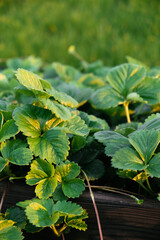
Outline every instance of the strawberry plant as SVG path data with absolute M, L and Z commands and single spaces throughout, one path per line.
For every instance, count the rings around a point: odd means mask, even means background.
M 7 61 L 7 68 L 0 72 L 0 87 L 1 91 L 0 110 L 0 179 L 15 182 L 25 180 L 25 184 L 34 189 L 34 198 L 19 202 L 0 215 L 0 238 L 8 240 L 13 239 L 22 240 L 24 231 L 32 233 L 38 232 L 45 228 L 49 228 L 58 237 L 62 236 L 72 228 L 85 231 L 87 227 L 85 220 L 88 216 L 86 210 L 71 200 L 79 197 L 85 189 L 84 179 L 86 181 L 92 197 L 98 221 L 98 215 L 90 181 L 104 186 L 93 186 L 98 188 L 121 192 L 120 189 L 135 192 L 135 187 L 140 186 L 135 194 L 139 194 L 146 196 L 159 197 L 160 159 L 160 118 L 159 109 L 160 97 L 159 93 L 160 83 L 159 78 L 160 72 L 158 67 L 151 69 L 135 59 L 128 57 L 128 63 L 113 67 L 106 67 L 99 61 L 90 64 L 83 59 L 71 48 L 72 52 L 81 62 L 81 70 L 59 63 L 53 63 L 43 67 L 41 60 L 31 57 L 23 60 L 19 59 L 14 59 Z M 102 239 L 102 232 L 99 223 L 100 239 Z M 130 189 L 131 181 L 134 185 L 134 190 Z M 133 196 L 139 204 L 142 201 Z M 128 120 L 124 120 L 123 115 Z

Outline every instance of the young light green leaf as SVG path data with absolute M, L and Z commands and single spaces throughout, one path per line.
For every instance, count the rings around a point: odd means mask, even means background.
M 22 232 L 15 226 L 13 226 L 14 222 L 11 220 L 1 220 L 0 223 L 0 239 L 5 240 L 21 240 L 25 237 L 22 236 Z
M 143 161 L 144 162 L 147 164 L 151 158 L 160 141 L 160 135 L 158 131 L 154 130 L 143 130 L 139 131 L 136 131 L 132 133 L 129 137 L 129 141 L 131 144 L 136 150 L 139 154 Z
M 16 76 L 19 82 L 24 86 L 29 89 L 42 90 L 43 92 L 43 88 L 42 85 L 40 81 L 40 77 L 37 75 L 29 71 L 19 68 L 17 71 Z
M 6 121 L 2 127 L 0 131 L 0 142 L 2 142 L 14 136 L 18 133 L 18 129 L 16 125 L 15 126 L 15 121 L 11 119 L 11 120 Z
M 30 149 L 26 148 L 24 143 L 20 140 L 12 140 L 1 144 L 1 151 L 4 158 L 6 159 L 10 162 L 17 165 L 27 165 L 31 162 L 32 158 L 32 153 Z
M 112 166 L 119 169 L 128 170 L 142 170 L 146 168 L 143 161 L 140 158 L 137 153 L 133 149 L 129 148 L 123 148 L 116 152 L 111 161 L 112 161 Z
M 70 180 L 69 180 L 62 182 L 62 188 L 63 192 L 66 196 L 70 198 L 70 197 L 75 198 L 80 196 L 85 189 L 85 185 L 83 181 L 84 180 L 78 179 L 72 179 Z
M 76 216 L 81 215 L 83 211 L 82 207 L 81 207 L 75 203 L 73 203 L 69 201 L 68 202 L 64 200 L 64 201 L 61 202 L 59 201 L 55 204 L 53 208 L 53 212 L 58 212 L 63 216 Z
M 160 176 L 160 153 L 157 154 L 150 160 L 149 165 L 146 170 L 146 171 L 151 177 L 155 177 L 159 178 Z
M 52 89 L 47 91 L 47 92 L 56 99 L 54 100 L 58 100 L 57 101 L 65 106 L 70 106 L 68 107 L 75 108 L 78 104 L 78 103 L 75 99 L 63 92 L 59 92 L 53 88 Z
M 63 129 L 57 128 L 53 128 L 44 133 L 42 136 L 35 138 L 28 138 L 28 141 L 30 148 L 33 152 L 35 156 L 39 156 L 41 159 L 45 159 L 51 163 L 59 163 L 66 159 L 67 155 L 68 155 L 69 145 L 68 137 L 67 137 L 65 131 L 64 133 Z

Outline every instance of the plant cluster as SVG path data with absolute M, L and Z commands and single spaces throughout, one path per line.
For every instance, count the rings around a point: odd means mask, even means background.
M 22 231 L 37 232 L 48 226 L 58 237 L 67 232 L 70 228 L 74 228 L 85 231 L 87 227 L 85 220 L 88 216 L 84 209 L 71 200 L 79 197 L 85 189 L 84 180 L 91 181 L 102 179 L 106 184 L 113 182 L 115 177 L 138 183 L 140 187 L 138 191 L 142 194 L 149 194 L 153 196 L 158 196 L 160 171 L 160 153 L 159 149 L 160 137 L 160 90 L 160 68 L 150 69 L 134 59 L 128 57 L 128 63 L 113 67 L 104 67 L 100 61 L 89 64 L 76 53 L 75 48 L 71 47 L 70 52 L 81 60 L 81 70 L 55 62 L 49 65 L 43 65 L 40 60 L 33 57 L 25 59 L 12 59 L 7 61 L 7 67 L 0 72 L 0 87 L 1 91 L 0 110 L 0 180 L 8 180 L 14 182 L 25 179 L 25 183 L 30 186 L 34 186 L 35 198 L 20 202 L 0 214 L 0 238 L 8 240 L 13 239 L 19 240 L 23 239 Z

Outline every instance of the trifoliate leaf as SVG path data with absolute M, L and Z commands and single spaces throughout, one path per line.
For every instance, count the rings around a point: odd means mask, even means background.
M 111 161 L 112 161 L 112 166 L 119 169 L 128 170 L 142 170 L 146 168 L 145 164 L 144 163 L 140 158 L 137 153 L 133 149 L 129 148 L 123 148 L 116 152 Z
M 25 147 L 26 144 L 20 140 L 12 140 L 1 144 L 1 150 L 3 157 L 9 161 L 10 162 L 17 165 L 27 165 L 31 162 L 32 158 L 32 154 L 31 150 Z
M 149 165 L 146 170 L 147 173 L 152 177 L 158 177 L 159 179 L 160 175 L 160 153 L 157 154 L 150 160 Z
M 67 155 L 68 155 L 69 145 L 68 137 L 67 137 L 65 132 L 62 129 L 58 128 L 53 128 L 44 133 L 42 136 L 35 138 L 28 138 L 28 142 L 30 146 L 30 148 L 33 152 L 35 156 L 39 156 L 41 159 L 45 159 L 51 163 L 59 163 L 66 159 Z
M 9 120 L 5 122 L 0 131 L 0 142 L 2 142 L 10 138 L 11 137 L 15 136 L 18 132 L 18 129 L 14 121 L 15 120 Z
M 12 207 L 8 209 L 7 209 L 5 213 L 5 218 L 9 220 L 11 220 L 15 222 L 15 226 L 16 226 L 22 229 L 22 227 L 23 229 L 26 223 L 26 219 L 25 212 L 18 207 Z
M 69 201 L 68 202 L 64 200 L 64 201 L 61 202 L 59 201 L 54 205 L 53 210 L 54 212 L 58 212 L 63 216 L 76 216 L 81 215 L 83 211 L 82 207 L 78 205 L 75 203 L 73 203 Z
M 22 232 L 16 227 L 12 225 L 15 223 L 11 220 L 1 220 L 0 223 L 0 239 L 5 240 L 21 240 L 25 237 L 22 236 Z
M 109 86 L 108 86 L 99 89 L 93 93 L 90 99 L 91 104 L 98 109 L 105 109 L 113 107 L 117 107 L 116 106 L 124 101 L 124 98 L 117 93 L 114 89 Z
M 122 96 L 126 98 L 127 95 L 132 92 L 135 87 L 142 81 L 145 76 L 146 72 L 145 68 L 135 64 L 122 64 L 111 69 L 111 70 L 107 75 L 107 80 L 112 87 Z M 140 95 L 141 97 L 141 94 Z
M 0 172 L 3 170 L 7 163 L 7 160 L 1 157 L 0 158 Z
M 80 173 L 80 168 L 77 163 L 67 161 L 66 162 L 59 165 L 57 165 L 56 170 L 56 176 L 58 181 L 61 182 L 64 180 L 65 181 L 73 179 L 77 177 Z
M 71 118 L 67 121 L 62 122 L 62 124 L 60 124 L 60 126 L 65 127 L 67 132 L 68 133 L 76 135 L 83 136 L 87 135 L 89 132 L 89 130 L 87 126 L 84 121 L 80 117 L 75 114 L 73 114 Z
M 152 156 L 160 141 L 160 135 L 158 131 L 154 130 L 143 130 L 139 131 L 136 131 L 129 136 L 129 141 L 131 144 L 136 150 L 139 154 L 143 161 L 147 164 Z
M 85 189 L 85 185 L 83 181 L 84 180 L 78 179 L 70 179 L 72 180 L 63 181 L 62 184 L 62 189 L 64 194 L 68 197 L 73 197 L 71 198 L 79 197 Z
M 53 88 L 52 89 L 47 91 L 47 92 L 56 99 L 54 100 L 58 100 L 57 101 L 65 106 L 70 106 L 68 107 L 75 108 L 78 104 L 78 103 L 75 99 L 63 92 L 59 92 Z
M 39 100 L 43 105 L 45 108 L 49 109 L 52 113 L 56 115 L 56 117 L 63 119 L 63 120 L 67 120 L 71 118 L 71 114 L 70 110 L 66 107 L 56 102 L 49 99 L 39 98 Z
M 29 89 L 42 90 L 43 92 L 43 88 L 42 85 L 40 81 L 40 77 L 37 75 L 29 71 L 19 68 L 17 71 L 16 76 L 19 82 L 24 86 Z
M 56 223 L 59 217 L 59 213 L 54 214 L 54 216 L 51 215 L 51 214 L 46 207 L 43 206 L 42 204 L 33 202 L 34 203 L 29 204 L 29 206 L 27 206 L 25 211 L 28 218 L 30 222 L 31 223 L 36 226 L 39 227 L 44 227 L 48 226 L 49 227 L 55 223 Z M 46 205 L 50 205 L 51 199 L 47 199 L 46 201 Z M 49 207 L 50 209 L 50 206 Z

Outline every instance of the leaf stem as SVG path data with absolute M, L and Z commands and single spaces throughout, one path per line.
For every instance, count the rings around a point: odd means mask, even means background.
M 55 235 L 59 237 L 61 234 L 60 232 L 59 234 L 59 232 L 56 228 L 54 224 L 51 226 L 50 227 L 53 231 Z
M 128 124 L 129 123 L 131 122 L 129 111 L 129 103 L 130 102 L 126 101 L 122 104 L 124 105 L 126 116 Z
M 4 200 L 8 186 L 8 181 L 4 189 L 3 194 L 1 198 L 0 207 L 0 214 L 1 212 Z
M 148 188 L 151 192 L 152 194 L 153 192 L 149 182 L 148 177 L 146 180 Z
M 92 191 L 92 190 L 88 177 L 84 171 L 82 170 L 83 173 L 87 182 L 90 193 L 91 198 L 92 200 L 96 215 L 98 225 L 100 237 L 100 240 L 103 240 L 103 237 L 101 225 L 98 211 L 95 200 L 94 195 Z

